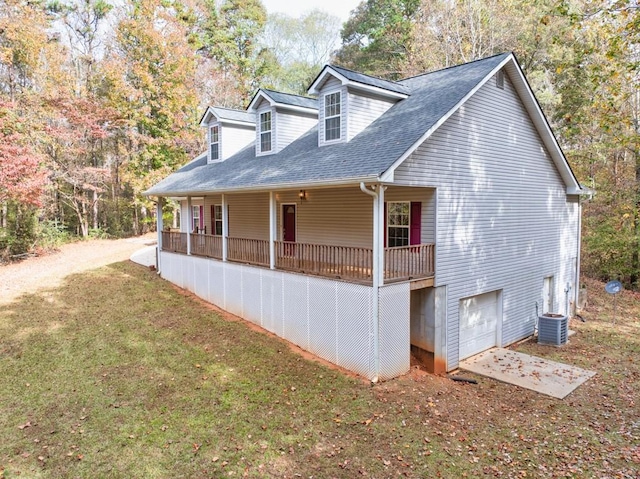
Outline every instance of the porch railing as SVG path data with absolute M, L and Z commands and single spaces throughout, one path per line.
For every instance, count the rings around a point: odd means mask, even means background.
M 218 236 L 202 234 L 193 234 L 190 236 L 191 240 L 191 254 L 194 255 L 222 259 L 222 237 Z
M 162 233 L 162 250 L 167 251 L 186 254 L 187 252 L 187 234 L 185 233 L 164 231 Z
M 372 279 L 373 252 L 371 248 L 327 245 L 275 241 L 275 268 L 315 275 L 369 283 Z M 384 261 L 384 282 L 389 282 L 432 277 L 434 273 L 434 244 L 421 244 L 402 247 L 385 248 Z M 227 244 L 227 260 L 264 266 L 270 265 L 269 241 L 261 240 L 229 237 Z M 222 237 L 194 233 L 191 237 L 191 253 L 194 255 L 222 259 Z M 187 250 L 187 233 L 162 232 L 162 250 L 186 254 Z
M 277 241 L 275 245 L 276 251 L 276 268 L 324 276 L 361 281 L 370 281 L 372 276 L 372 264 L 373 254 L 371 248 L 338 246 L 302 243 L 283 242 Z
M 261 240 L 229 237 L 227 243 L 227 256 L 228 260 L 259 265 L 268 266 L 270 263 L 269 246 L 269 240 Z
M 389 281 L 431 277 L 434 275 L 434 244 L 421 244 L 401 247 L 385 248 L 384 278 Z

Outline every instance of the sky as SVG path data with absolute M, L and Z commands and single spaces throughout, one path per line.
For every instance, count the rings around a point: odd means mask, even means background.
M 340 18 L 342 22 L 346 21 L 351 11 L 357 7 L 361 0 L 261 0 L 268 13 L 285 13 L 293 17 L 298 17 L 303 13 L 315 9 L 323 10 Z

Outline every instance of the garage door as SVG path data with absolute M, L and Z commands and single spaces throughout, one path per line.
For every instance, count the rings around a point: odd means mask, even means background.
M 498 313 L 500 309 L 498 304 L 499 292 L 491 292 L 460 300 L 460 308 L 459 312 L 460 324 L 460 332 L 459 359 L 461 360 L 479 353 L 497 345 Z

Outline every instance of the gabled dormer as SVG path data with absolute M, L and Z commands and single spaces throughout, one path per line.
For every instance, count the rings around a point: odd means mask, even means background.
M 319 125 L 318 132 L 318 141 L 320 146 L 349 141 L 395 104 L 409 96 L 409 90 L 401 84 L 355 72 L 338 66 L 326 65 L 308 89 L 308 93 L 318 96 Z
M 211 163 L 223 161 L 236 153 L 248 145 L 254 140 L 255 134 L 255 116 L 249 112 L 219 107 L 209 107 L 203 116 L 200 125 L 207 128 L 207 139 L 208 149 L 207 158 L 209 163 Z
M 255 139 L 256 145 L 256 156 L 262 156 L 277 153 L 301 136 L 316 124 L 318 120 L 317 102 L 315 98 L 311 98 L 288 94 L 265 89 L 260 89 L 254 96 L 247 110 L 254 113 L 257 127 Z

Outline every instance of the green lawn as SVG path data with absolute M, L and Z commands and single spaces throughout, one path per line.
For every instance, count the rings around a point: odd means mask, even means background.
M 559 349 L 526 344 L 519 349 L 599 371 L 597 376 L 562 401 L 479 377 L 479 385 L 458 383 L 414 369 L 404 377 L 374 386 L 299 356 L 279 339 L 251 330 L 243 322 L 223 320 L 210 308 L 180 292 L 148 270 L 130 263 L 120 263 L 69 278 L 60 288 L 28 296 L 0 308 L 0 475 L 26 478 L 120 478 L 293 477 L 313 478 L 392 477 L 637 477 L 640 466 L 640 368 L 639 297 L 628 293 L 619 299 L 617 324 L 612 326 L 603 294 L 595 296 L 588 321 L 574 325 L 578 332 L 569 345 Z

